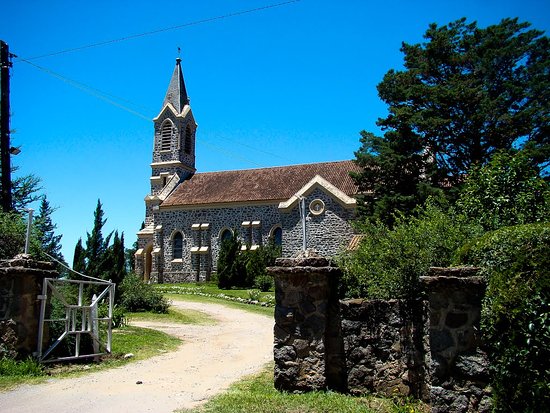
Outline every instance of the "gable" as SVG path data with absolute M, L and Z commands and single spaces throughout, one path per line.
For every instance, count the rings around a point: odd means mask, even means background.
M 256 169 L 203 173 L 195 174 L 192 178 L 181 183 L 162 204 L 162 207 L 169 207 L 219 204 L 223 203 L 272 202 L 276 203 L 288 200 L 300 191 L 318 175 L 333 188 L 349 197 L 357 194 L 358 189 L 349 175 L 350 171 L 359 171 L 359 167 L 354 162 L 350 161 L 329 162 Z

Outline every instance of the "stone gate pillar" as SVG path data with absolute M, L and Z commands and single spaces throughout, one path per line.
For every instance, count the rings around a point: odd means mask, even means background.
M 338 278 L 341 271 L 327 259 L 318 257 L 292 259 L 286 258 L 277 259 L 275 267 L 268 268 L 268 272 L 274 276 L 276 301 L 274 336 L 275 387 L 280 390 L 299 392 L 332 388 L 341 389 L 341 366 L 343 366 L 343 350 L 341 346 L 340 323 L 330 321 L 339 319 L 335 314 L 339 309 L 338 300 L 336 295 Z
M 13 259 L 0 261 L 0 349 L 10 357 L 24 357 L 32 354 L 37 348 L 39 318 L 41 301 L 37 298 L 42 292 L 43 278 L 54 278 L 58 276 L 54 263 L 31 260 L 27 255 L 20 255 Z

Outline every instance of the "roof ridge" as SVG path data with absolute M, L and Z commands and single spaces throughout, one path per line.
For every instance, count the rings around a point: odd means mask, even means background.
M 353 162 L 355 161 L 352 158 L 347 160 L 331 161 L 325 161 L 306 163 L 286 165 L 256 168 L 236 169 L 232 170 L 212 171 L 202 172 L 198 172 L 194 175 L 202 175 L 220 173 L 230 173 L 250 171 L 269 170 L 287 168 L 295 167 L 312 166 L 320 165 L 325 164 L 333 164 Z

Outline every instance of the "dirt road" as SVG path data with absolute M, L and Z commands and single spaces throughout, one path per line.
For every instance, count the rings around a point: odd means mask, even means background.
M 45 412 L 69 413 L 106 412 L 147 412 L 168 413 L 178 409 L 194 407 L 227 388 L 229 384 L 243 376 L 258 371 L 272 359 L 273 321 L 268 317 L 226 307 L 221 305 L 176 301 L 172 304 L 178 308 L 197 310 L 208 314 L 218 322 L 214 325 L 191 325 L 141 322 L 134 325 L 154 328 L 183 339 L 184 343 L 175 351 L 117 368 L 89 374 L 79 378 L 63 379 L 53 379 L 43 384 L 22 386 L 12 391 L 0 393 L 0 411 L 4 413 Z

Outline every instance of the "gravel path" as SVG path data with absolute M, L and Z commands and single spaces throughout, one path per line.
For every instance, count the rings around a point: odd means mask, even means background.
M 175 351 L 117 368 L 88 374 L 82 377 L 67 379 L 54 379 L 42 384 L 21 386 L 11 391 L 0 393 L 0 409 L 1 413 L 48 412 L 66 413 L 109 412 L 153 412 L 162 413 L 196 406 L 226 389 L 233 382 L 244 376 L 258 371 L 272 359 L 273 321 L 268 317 L 214 304 L 174 301 L 173 305 L 178 308 L 197 310 L 208 314 L 218 322 L 214 325 L 190 325 L 149 322 L 132 323 L 140 326 L 154 328 L 183 339 L 184 343 Z

